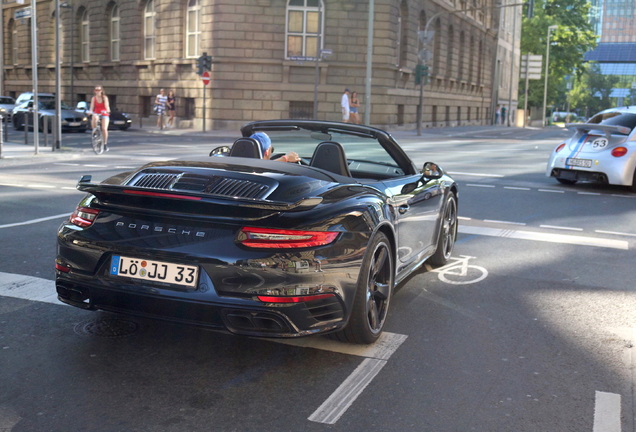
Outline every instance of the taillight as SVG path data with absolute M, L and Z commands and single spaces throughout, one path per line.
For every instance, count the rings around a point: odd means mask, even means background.
M 325 245 L 333 242 L 339 234 L 335 232 L 290 230 L 249 227 L 243 227 L 239 232 L 237 239 L 244 246 L 255 248 L 304 248 Z
M 100 211 L 92 208 L 78 207 L 71 216 L 70 221 L 73 224 L 83 228 L 90 227 L 93 223 Z
M 318 295 L 294 296 L 257 296 L 260 301 L 268 303 L 299 303 L 313 301 L 333 297 L 335 294 L 320 294 Z
M 67 273 L 70 272 L 70 268 L 62 265 L 58 263 L 55 264 L 55 269 L 61 272 Z
M 615 157 L 621 157 L 628 153 L 628 149 L 625 147 L 616 147 L 611 151 L 611 155 Z
M 565 147 L 566 143 L 564 143 L 560 144 L 555 150 L 555 153 L 558 153 Z

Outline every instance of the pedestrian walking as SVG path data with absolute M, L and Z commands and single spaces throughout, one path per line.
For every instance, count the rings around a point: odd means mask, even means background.
M 163 129 L 164 123 L 163 119 L 166 109 L 167 97 L 165 94 L 165 90 L 161 89 L 155 100 L 155 105 L 154 110 L 158 117 L 157 124 L 157 128 Z
M 349 99 L 350 91 L 347 87 L 347 89 L 345 89 L 341 99 L 342 119 L 343 123 L 347 123 L 349 122 L 350 114 L 350 104 Z
M 174 128 L 174 124 L 176 111 L 176 99 L 173 90 L 169 90 L 166 102 L 166 106 L 168 117 L 166 124 L 167 128 Z

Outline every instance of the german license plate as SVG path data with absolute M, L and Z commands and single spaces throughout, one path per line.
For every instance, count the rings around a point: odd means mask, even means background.
M 125 121 L 121 120 L 117 120 L 113 122 L 113 124 L 118 125 L 125 124 Z
M 578 167 L 591 168 L 592 164 L 592 160 L 584 159 L 571 158 L 567 158 L 566 161 L 566 165 L 574 166 Z
M 119 276 L 150 281 L 154 281 L 184 286 L 195 287 L 198 279 L 198 266 L 191 266 L 166 262 L 149 260 L 120 256 L 113 256 L 111 260 L 110 275 Z
M 70 122 L 67 124 L 71 127 L 74 127 L 82 125 L 81 124 L 81 122 Z

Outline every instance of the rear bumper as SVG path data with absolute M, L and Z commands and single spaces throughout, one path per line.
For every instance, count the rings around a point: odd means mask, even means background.
M 552 177 L 568 180 L 577 181 L 594 181 L 607 184 L 609 182 L 608 178 L 606 174 L 602 172 L 598 172 L 578 170 L 558 168 L 552 168 L 550 175 Z

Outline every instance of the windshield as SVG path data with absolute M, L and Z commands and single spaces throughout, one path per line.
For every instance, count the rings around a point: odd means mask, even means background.
M 46 100 L 44 101 L 40 101 L 38 105 L 39 109 L 50 110 L 55 110 L 56 108 L 56 101 L 54 100 Z M 72 110 L 72 108 L 65 101 L 61 101 L 61 109 L 66 110 Z
M 587 123 L 594 124 L 598 124 L 619 126 L 628 127 L 631 131 L 636 125 L 636 114 L 616 112 L 610 112 L 606 113 L 600 113 L 592 117 Z
M 6 97 L 0 97 L 0 104 L 14 104 L 14 100 L 12 98 Z

